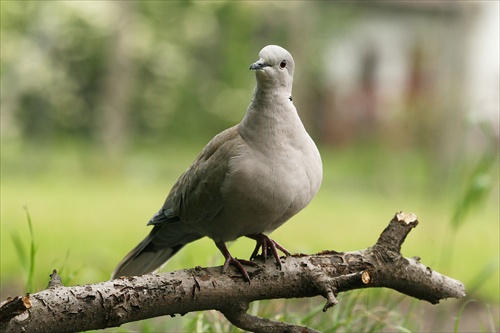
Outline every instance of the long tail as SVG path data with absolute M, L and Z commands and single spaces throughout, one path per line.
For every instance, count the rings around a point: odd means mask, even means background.
M 202 237 L 194 234 L 187 234 L 171 228 L 172 227 L 164 225 L 162 226 L 154 226 L 149 235 L 142 241 L 131 251 L 125 257 L 118 265 L 112 274 L 112 280 L 124 276 L 132 276 L 150 273 L 161 267 L 164 264 L 184 246 L 189 243 Z

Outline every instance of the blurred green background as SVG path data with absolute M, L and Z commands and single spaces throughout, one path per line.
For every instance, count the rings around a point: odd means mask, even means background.
M 412 211 L 421 222 L 404 243 L 404 256 L 420 256 L 424 264 L 465 283 L 469 297 L 494 306 L 496 314 L 500 297 L 499 250 L 498 75 L 498 2 L 483 2 L 308 2 L 84 1 L 2 1 L 1 10 L 1 299 L 45 287 L 52 269 L 57 268 L 66 284 L 83 284 L 107 280 L 118 261 L 149 232 L 146 222 L 158 210 L 174 182 L 215 134 L 240 121 L 251 98 L 255 80 L 248 68 L 266 44 L 277 44 L 291 51 L 296 63 L 294 102 L 308 130 L 319 146 L 324 162 L 324 182 L 318 195 L 308 207 L 272 235 L 292 252 L 312 253 L 327 249 L 347 251 L 370 247 L 396 211 Z M 190 244 L 163 269 L 170 270 L 222 263 L 222 257 L 209 239 Z M 235 257 L 248 257 L 254 243 L 241 239 L 229 246 Z M 30 254 L 37 258 L 30 269 Z M 32 237 L 26 212 L 31 217 Z

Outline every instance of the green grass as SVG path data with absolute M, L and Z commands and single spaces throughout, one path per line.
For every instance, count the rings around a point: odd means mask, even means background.
M 20 263 L 25 272 L 27 279 L 25 287 L 25 291 L 31 293 L 35 292 L 34 278 L 36 257 L 36 251 L 35 238 L 33 228 L 33 224 L 27 207 L 24 207 L 26 214 L 26 218 L 28 226 L 29 232 L 29 236 L 26 240 L 27 245 L 25 243 L 17 231 L 13 230 L 11 234 L 11 238 Z M 28 248 L 29 253 L 26 253 L 26 248 Z
M 66 284 L 87 284 L 109 279 L 116 263 L 150 231 L 146 223 L 161 205 L 171 186 L 197 155 L 203 144 L 188 146 L 172 143 L 162 149 L 134 150 L 121 157 L 111 157 L 94 148 L 70 144 L 50 149 L 2 144 L 1 211 L 1 299 L 45 288 L 53 268 L 57 269 Z M 492 178 L 494 186 L 482 202 L 479 209 L 471 210 L 457 228 L 450 222 L 464 184 L 448 182 L 438 192 L 430 186 L 428 165 L 418 153 L 405 151 L 392 152 L 371 148 L 321 149 L 324 162 L 324 181 L 319 194 L 307 208 L 271 235 L 292 252 L 312 253 L 327 249 L 346 251 L 362 249 L 372 245 L 397 210 L 411 211 L 418 215 L 420 224 L 408 237 L 403 247 L 404 256 L 420 256 L 423 263 L 438 271 L 464 282 L 469 296 L 491 304 L 499 303 L 499 270 L 498 266 L 499 242 L 498 179 Z M 416 328 L 408 313 L 399 313 L 394 305 L 399 296 L 395 291 L 388 291 L 391 299 L 385 303 L 360 305 L 359 301 L 369 291 L 343 295 L 344 302 L 336 310 L 324 314 L 318 310 L 322 305 L 322 299 L 301 300 L 298 304 L 275 301 L 253 305 L 254 311 L 297 323 L 311 323 L 314 328 L 327 330 L 347 330 L 355 324 L 372 331 L 383 329 L 403 331 Z M 204 239 L 188 245 L 163 270 L 174 270 L 201 265 L 221 265 L 223 258 L 210 240 Z M 221 323 L 218 312 L 192 313 L 181 319 L 168 319 L 176 329 L 213 331 L 231 329 L 224 319 Z M 237 257 L 249 257 L 254 242 L 242 239 L 230 244 L 230 251 Z M 357 315 L 349 320 L 349 306 L 356 307 Z M 140 323 L 140 330 L 148 331 L 148 325 L 159 325 L 157 320 L 154 324 Z M 470 163 L 464 170 L 474 169 L 474 163 Z M 446 264 L 442 260 L 444 254 L 448 258 Z M 492 167 L 498 169 L 498 160 Z M 154 326 L 150 331 L 159 330 Z

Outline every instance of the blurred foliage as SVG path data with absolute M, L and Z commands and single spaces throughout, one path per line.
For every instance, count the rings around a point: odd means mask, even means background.
M 120 86 L 123 80 L 128 80 L 130 84 L 121 86 L 124 109 L 117 111 L 114 121 L 124 118 L 129 140 L 149 142 L 167 138 L 188 137 L 194 134 L 206 137 L 240 120 L 249 102 L 254 81 L 247 68 L 257 57 L 257 53 L 263 45 L 260 40 L 284 40 L 287 25 L 279 25 L 280 17 L 273 17 L 269 29 L 262 30 L 262 23 L 255 19 L 265 7 L 293 6 L 272 3 L 264 5 L 248 3 L 243 6 L 228 2 L 204 2 L 176 1 L 113 2 L 109 1 L 84 3 L 78 2 L 13 2 L 2 2 L 2 81 L 3 109 L 14 114 L 14 124 L 19 126 L 21 137 L 32 142 L 60 139 L 69 136 L 99 141 L 99 131 L 107 131 L 104 117 L 106 104 L 113 92 L 108 85 Z
M 212 135 L 240 121 L 250 101 L 255 78 L 248 68 L 264 45 L 278 43 L 291 51 L 297 63 L 293 99 L 309 132 L 321 146 L 325 175 L 321 191 L 311 206 L 273 234 L 299 252 L 310 252 L 324 249 L 353 250 L 372 245 L 384 225 L 379 225 L 398 209 L 415 211 L 422 223 L 405 243 L 404 255 L 418 255 L 431 265 L 444 259 L 447 263 L 434 268 L 465 282 L 468 292 L 498 304 L 498 218 L 498 130 L 477 132 L 482 125 L 465 122 L 463 55 L 467 46 L 461 24 L 469 18 L 449 2 L 437 2 L 420 7 L 413 2 L 362 2 L 250 1 L 1 1 L 1 37 L 0 82 L 1 86 L 2 202 L 1 265 L 2 297 L 23 292 L 22 281 L 26 281 L 30 290 L 44 287 L 52 268 L 58 268 L 65 284 L 96 282 L 108 278 L 116 262 L 148 232 L 145 223 L 162 202 L 174 182 Z M 415 75 L 407 91 L 389 78 L 388 91 L 403 90 L 403 102 L 379 101 L 373 93 L 380 90 L 376 55 L 346 64 L 357 68 L 335 87 L 326 73 L 339 60 L 329 51 L 338 39 L 352 39 L 351 28 L 378 15 L 382 20 L 401 19 L 406 30 L 415 29 L 414 40 L 406 39 L 411 55 L 401 61 L 414 64 Z M 200 240 L 172 259 L 166 270 L 221 263 L 211 242 Z M 371 315 L 376 325 L 409 327 L 401 319 L 386 321 L 384 314 L 394 318 L 393 308 L 390 313 L 366 306 L 365 315 L 357 316 L 361 321 Z M 194 316 L 189 329 L 206 329 L 206 313 Z M 246 258 L 249 244 L 240 239 L 230 250 Z M 333 322 L 334 328 L 364 326 L 352 319 L 347 322 Z M 387 31 L 376 27 L 365 30 L 366 35 L 386 35 Z M 379 41 L 362 38 L 354 41 L 355 47 Z M 26 224 L 25 204 L 29 207 L 33 221 Z M 120 156 L 114 160 L 102 151 L 102 147 Z M 342 99 L 340 95 L 351 83 L 354 89 Z M 378 102 L 378 119 L 368 113 Z M 356 297 L 351 297 L 347 309 L 355 305 Z M 435 5 L 453 10 L 430 10 Z M 435 254 L 441 245 L 446 253 Z
M 463 153 L 460 137 L 464 134 L 458 130 L 465 114 L 463 57 L 464 17 L 469 7 L 443 3 L 424 6 L 413 3 L 372 4 L 323 2 L 139 1 L 10 1 L 2 3 L 0 24 L 2 49 L 0 82 L 2 88 L 1 139 L 50 146 L 68 140 L 91 142 L 119 154 L 132 146 L 163 145 L 174 140 L 208 140 L 216 133 L 238 122 L 243 116 L 252 94 L 254 79 L 248 68 L 264 45 L 273 43 L 284 46 L 292 52 L 297 64 L 294 101 L 308 130 L 317 141 L 326 144 L 384 144 L 400 149 L 421 149 L 439 179 L 448 176 L 448 169 L 455 158 L 469 156 L 470 149 Z M 390 70 L 391 52 L 385 50 L 384 31 L 398 31 L 398 25 L 383 27 L 374 25 L 373 32 L 355 28 L 367 22 L 387 22 L 386 17 L 409 19 L 404 44 L 395 36 L 388 44 L 405 65 L 397 69 L 405 78 L 395 82 Z M 447 37 L 449 52 L 443 56 L 439 39 Z M 347 62 L 332 50 L 355 50 L 354 56 L 347 52 Z M 349 71 L 336 73 L 345 66 Z
M 159 144 L 168 139 L 208 138 L 240 120 L 250 100 L 254 81 L 248 67 L 257 57 L 258 52 L 265 44 L 280 44 L 292 51 L 298 64 L 294 91 L 296 104 L 309 130 L 317 140 L 329 141 L 334 136 L 339 143 L 343 140 L 373 142 L 384 140 L 390 144 L 422 147 L 436 163 L 456 150 L 450 146 L 457 138 L 456 126 L 465 112 L 463 57 L 462 43 L 465 6 L 426 6 L 394 4 L 379 5 L 318 2 L 282 2 L 124 1 L 76 2 L 9 1 L 1 4 L 2 57 L 1 62 L 2 106 L 2 138 L 17 137 L 32 143 L 51 142 L 72 137 L 106 144 L 109 148 L 118 150 L 131 144 Z M 403 82 L 391 82 L 391 77 L 377 77 L 390 53 L 377 53 L 376 44 L 384 42 L 368 32 L 361 38 L 356 33 L 356 27 L 373 18 L 375 12 L 381 22 L 388 15 L 412 18 L 406 33 L 411 40 L 402 45 L 395 36 L 390 47 L 408 48 L 402 56 L 407 67 L 396 70 L 407 72 Z M 344 61 L 331 52 L 331 48 L 355 48 L 360 56 L 343 65 L 352 69 L 345 78 L 331 68 Z M 450 37 L 448 47 L 458 52 L 450 57 L 440 55 L 440 37 Z M 402 95 L 378 95 L 391 86 Z M 341 41 L 353 35 L 353 45 Z M 383 29 L 398 29 L 396 24 Z M 440 28 L 437 33 L 427 27 Z
M 495 174 L 494 170 L 498 156 L 498 147 L 495 134 L 490 123 L 482 123 L 480 126 L 487 140 L 488 144 L 481 153 L 479 160 L 474 167 L 465 183 L 466 184 L 462 194 L 458 198 L 451 221 L 452 228 L 456 230 L 465 222 L 467 214 L 472 212 L 482 206 L 490 193 L 495 188 L 495 181 L 499 181 L 492 176 Z

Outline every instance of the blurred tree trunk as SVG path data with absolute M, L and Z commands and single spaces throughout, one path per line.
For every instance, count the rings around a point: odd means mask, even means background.
M 107 52 L 107 71 L 103 86 L 101 100 L 99 104 L 100 108 L 98 115 L 97 134 L 99 140 L 103 145 L 105 150 L 112 155 L 117 155 L 121 153 L 126 146 L 130 137 L 130 130 L 131 125 L 129 121 L 131 101 L 133 95 L 135 80 L 134 81 L 136 67 L 134 61 L 132 53 L 127 44 L 127 39 L 134 28 L 134 19 L 133 14 L 135 3 L 128 1 L 122 1 L 112 3 L 117 7 L 113 17 L 109 17 L 115 29 L 109 38 L 110 42 Z

